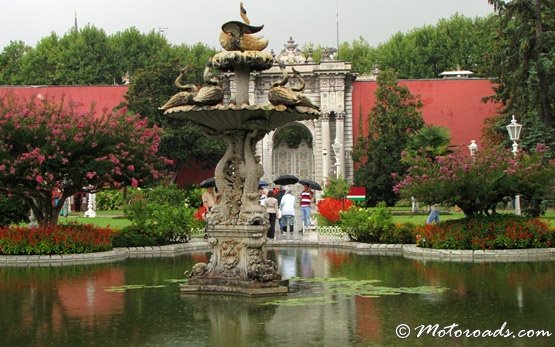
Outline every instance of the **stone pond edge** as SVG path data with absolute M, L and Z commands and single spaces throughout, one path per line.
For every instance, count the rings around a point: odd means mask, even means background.
M 393 256 L 402 256 L 409 259 L 454 262 L 522 262 L 555 260 L 555 248 L 542 248 L 499 250 L 440 250 L 417 247 L 413 244 L 370 244 L 341 241 L 287 240 L 268 240 L 267 248 L 315 247 L 320 248 L 344 249 L 362 254 Z M 0 255 L 0 267 L 58 266 L 105 263 L 120 261 L 130 258 L 171 257 L 195 251 L 211 251 L 208 243 L 203 240 L 194 240 L 188 243 L 166 245 L 162 246 L 142 247 L 116 248 L 110 251 L 80 254 L 46 255 L 20 255 L 12 256 Z

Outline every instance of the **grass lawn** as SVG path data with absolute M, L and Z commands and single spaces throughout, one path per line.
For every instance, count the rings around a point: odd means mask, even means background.
M 131 224 L 129 220 L 124 218 L 122 211 L 96 211 L 96 217 L 92 218 L 87 217 L 83 217 L 84 212 L 71 212 L 68 217 L 59 216 L 59 223 L 62 224 L 76 222 L 80 224 L 92 224 L 101 227 L 109 227 L 113 229 L 120 229 L 127 226 Z
M 83 217 L 84 213 L 82 212 L 73 212 L 67 217 L 59 217 L 59 223 L 62 224 L 71 222 L 75 222 L 85 224 L 93 224 L 102 227 L 110 227 L 114 229 L 120 229 L 126 226 L 130 225 L 130 221 L 124 218 L 122 211 L 97 211 L 97 217 L 93 218 L 89 218 Z M 398 224 L 407 223 L 411 223 L 415 225 L 424 225 L 427 218 L 427 214 L 419 214 L 417 215 L 406 214 L 402 215 L 393 215 L 393 222 Z M 457 212 L 449 211 L 449 214 L 440 214 L 440 221 L 450 220 L 463 218 L 464 214 L 461 212 Z M 541 219 L 550 224 L 551 228 L 555 228 L 555 210 L 549 209 Z M 410 212 L 410 208 L 393 208 L 396 211 Z M 499 213 L 511 213 L 511 211 L 499 211 Z

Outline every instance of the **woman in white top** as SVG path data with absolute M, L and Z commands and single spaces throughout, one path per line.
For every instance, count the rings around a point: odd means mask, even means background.
M 278 202 L 274 195 L 273 191 L 269 190 L 266 197 L 265 202 L 266 210 L 269 215 L 270 225 L 269 229 L 267 233 L 267 238 L 272 239 L 274 239 L 276 218 L 278 210 Z

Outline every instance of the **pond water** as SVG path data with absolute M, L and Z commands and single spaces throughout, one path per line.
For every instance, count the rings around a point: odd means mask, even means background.
M 544 330 L 555 334 L 555 262 L 513 263 L 449 263 L 413 260 L 390 256 L 372 256 L 327 249 L 277 249 L 268 251 L 268 257 L 276 261 L 284 277 L 292 278 L 288 296 L 261 299 L 213 296 L 184 296 L 178 291 L 183 279 L 183 272 L 199 261 L 207 261 L 207 254 L 196 253 L 173 258 L 135 259 L 109 264 L 31 268 L 0 268 L 0 346 L 300 346 L 338 346 L 421 345 L 545 346 L 554 345 L 555 337 L 513 338 L 480 337 L 476 338 L 448 337 L 447 325 L 458 324 L 451 332 L 453 336 L 465 330 L 495 331 Z M 416 337 L 420 325 L 437 324 L 436 338 L 431 333 Z M 405 323 L 413 332 L 406 340 L 396 336 L 396 327 Z

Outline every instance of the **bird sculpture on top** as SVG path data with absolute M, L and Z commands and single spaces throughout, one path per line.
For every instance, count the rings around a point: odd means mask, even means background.
M 296 92 L 299 100 L 299 104 L 296 106 L 301 106 L 311 108 L 318 110 L 319 110 L 319 107 L 312 102 L 307 96 L 302 93 L 300 93 L 304 90 L 305 86 L 305 82 L 304 80 L 298 71 L 293 67 L 292 66 L 292 70 L 294 74 L 294 78 L 299 82 L 300 86 L 298 87 L 291 87 L 292 90 Z
M 198 92 L 193 98 L 194 104 L 201 106 L 211 106 L 219 104 L 223 101 L 224 93 L 219 81 L 218 78 L 214 77 L 210 71 L 210 69 L 212 66 L 212 58 L 209 58 L 205 65 L 205 68 L 203 76 L 205 84 Z
M 268 95 L 268 99 L 271 104 L 275 106 L 281 105 L 292 108 L 299 106 L 315 109 L 319 111 L 319 107 L 312 103 L 308 97 L 300 92 L 300 91 L 304 90 L 305 84 L 304 80 L 301 76 L 300 73 L 293 68 L 294 78 L 300 82 L 300 86 L 296 87 L 284 87 L 289 81 L 289 76 L 286 70 L 284 63 L 280 61 L 279 66 L 282 73 L 282 78 L 271 85 Z
M 198 88 L 195 84 L 190 84 L 182 85 L 181 80 L 190 67 L 188 64 L 186 67 L 180 70 L 180 73 L 174 82 L 177 88 L 183 90 L 183 91 L 176 94 L 171 97 L 163 106 L 159 107 L 160 110 L 166 110 L 175 107 L 179 106 L 192 105 L 195 103 L 194 98 L 198 92 Z
M 226 51 L 261 51 L 268 46 L 268 40 L 267 40 L 260 36 L 251 35 L 262 30 L 265 25 L 257 26 L 251 26 L 245 9 L 242 2 L 240 4 L 240 15 L 244 22 L 232 21 L 223 24 L 219 39 L 222 46 Z

